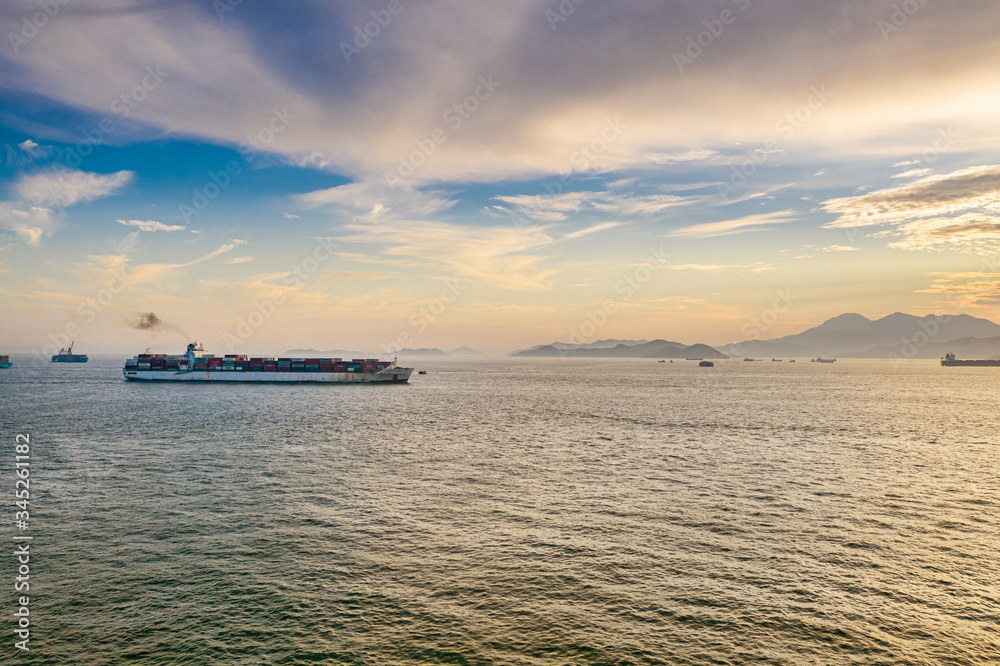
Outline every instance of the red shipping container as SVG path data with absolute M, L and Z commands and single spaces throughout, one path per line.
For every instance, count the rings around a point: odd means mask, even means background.
M 376 372 L 376 362 L 362 362 L 362 368 L 364 372 Z
M 333 365 L 333 372 L 347 372 L 347 362 L 335 362 Z

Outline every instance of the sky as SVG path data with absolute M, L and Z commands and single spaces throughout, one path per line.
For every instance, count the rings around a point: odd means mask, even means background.
M 1000 321 L 1000 1 L 621 0 L 513 0 L 471 3 L 454 0 L 295 1 L 231 0 L 9 0 L 0 7 L 0 144 L 0 351 L 49 353 L 75 339 L 77 352 L 132 354 L 145 348 L 177 354 L 191 338 L 215 353 L 278 353 L 293 348 L 374 350 L 467 345 L 496 355 L 543 343 L 620 338 L 719 344 L 793 334 L 842 313 L 970 314 Z M 151 311 L 164 325 L 143 331 L 140 316 Z

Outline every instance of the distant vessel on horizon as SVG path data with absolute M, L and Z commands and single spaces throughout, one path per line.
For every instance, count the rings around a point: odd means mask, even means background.
M 70 344 L 69 349 L 60 349 L 59 353 L 52 356 L 51 359 L 52 362 L 72 363 L 85 363 L 89 361 L 87 354 L 73 354 L 72 350 L 75 341 Z
M 815 359 L 811 359 L 811 362 L 828 363 L 832 363 L 836 362 L 837 359 L 825 359 L 821 357 L 819 357 Z
M 1000 367 L 1000 360 L 993 360 L 989 359 L 981 360 L 962 360 L 956 359 L 955 353 L 948 353 L 941 361 L 941 366 L 964 366 L 987 367 Z
M 395 361 L 381 361 L 377 359 L 355 359 L 346 362 L 339 358 L 250 358 L 244 355 L 227 355 L 220 357 L 205 354 L 202 345 L 190 342 L 184 355 L 172 355 L 143 353 L 126 360 L 123 375 L 126 380 L 139 381 L 251 382 L 292 383 L 407 383 L 414 369 L 399 367 Z

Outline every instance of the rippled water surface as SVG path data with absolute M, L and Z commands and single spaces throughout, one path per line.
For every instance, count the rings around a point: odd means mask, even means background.
M 11 498 L 14 433 L 31 433 L 31 654 L 18 662 L 59 664 L 176 663 L 355 664 L 994 664 L 1000 662 L 1000 455 L 1000 368 L 941 368 L 936 362 L 840 361 L 836 364 L 719 362 L 713 369 L 643 360 L 423 361 L 409 386 L 355 386 L 130 384 L 120 379 L 120 359 L 95 359 L 83 366 L 43 364 L 15 356 L 15 368 L 0 371 L 4 497 Z M 12 656 L 14 557 L 0 556 L 5 618 L 0 663 Z M 11 551 L 13 505 L 4 500 L 4 553 Z

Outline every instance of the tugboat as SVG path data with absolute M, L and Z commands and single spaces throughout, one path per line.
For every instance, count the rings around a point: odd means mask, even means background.
M 12 363 L 9 359 L 9 356 L 5 355 L 0 355 L 0 369 L 6 369 L 12 367 Z
M 714 363 L 710 361 L 704 360 L 699 363 L 699 367 L 714 367 Z
M 86 354 L 73 354 L 72 349 L 75 341 L 71 343 L 68 349 L 60 349 L 59 353 L 51 357 L 51 362 L 76 363 L 86 363 L 89 359 Z

